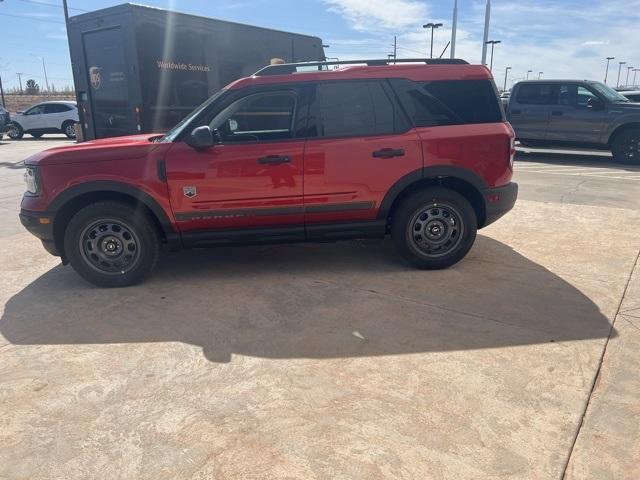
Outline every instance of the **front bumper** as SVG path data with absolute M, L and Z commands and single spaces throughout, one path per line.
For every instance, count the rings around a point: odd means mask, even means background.
M 486 208 L 486 217 L 482 227 L 487 226 L 494 222 L 511 210 L 516 203 L 518 192 L 518 184 L 513 182 L 503 186 L 494 188 L 490 188 L 483 191 Z
M 41 240 L 44 248 L 51 254 L 55 256 L 59 256 L 61 255 L 56 246 L 54 238 L 53 225 L 53 214 L 46 212 L 37 212 L 21 209 L 19 216 L 22 224 L 28 231 Z

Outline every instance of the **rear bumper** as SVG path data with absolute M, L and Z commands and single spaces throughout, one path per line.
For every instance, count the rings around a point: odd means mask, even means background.
M 486 218 L 482 227 L 487 226 L 494 222 L 511 210 L 516 203 L 518 192 L 518 184 L 513 182 L 503 186 L 494 188 L 490 188 L 483 191 L 486 208 Z
M 47 212 L 37 212 L 21 209 L 19 216 L 22 224 L 29 232 L 41 240 L 44 248 L 51 254 L 55 256 L 61 256 L 55 244 L 53 230 L 53 215 Z

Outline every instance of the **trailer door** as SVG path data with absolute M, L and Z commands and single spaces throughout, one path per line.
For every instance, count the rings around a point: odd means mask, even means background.
M 95 138 L 101 138 L 126 135 L 137 132 L 138 128 L 135 124 L 134 113 L 133 109 L 129 102 L 128 78 L 122 41 L 123 35 L 120 27 L 112 28 L 84 33 L 83 39 L 86 58 L 89 92 L 89 100 L 88 105 L 82 105 L 86 112 L 87 118 L 86 122 L 94 128 Z

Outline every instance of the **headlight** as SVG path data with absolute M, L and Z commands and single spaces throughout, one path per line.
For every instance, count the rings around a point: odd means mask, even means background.
M 36 167 L 26 167 L 24 175 L 24 179 L 25 181 L 27 194 L 33 196 L 37 196 L 40 192 L 38 171 Z

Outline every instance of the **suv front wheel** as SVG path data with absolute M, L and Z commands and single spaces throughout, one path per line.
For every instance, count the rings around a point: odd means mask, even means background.
M 391 234 L 399 253 L 409 262 L 421 269 L 440 269 L 449 267 L 464 258 L 474 243 L 477 230 L 477 220 L 474 210 L 466 198 L 454 191 L 443 187 L 431 187 L 416 192 L 404 199 L 395 212 L 392 219 Z
M 139 282 L 153 270 L 159 255 L 159 239 L 155 228 L 147 216 L 138 209 L 119 202 L 98 202 L 84 207 L 73 216 L 67 226 L 64 239 L 64 249 L 71 265 L 87 281 L 101 287 L 125 287 Z

